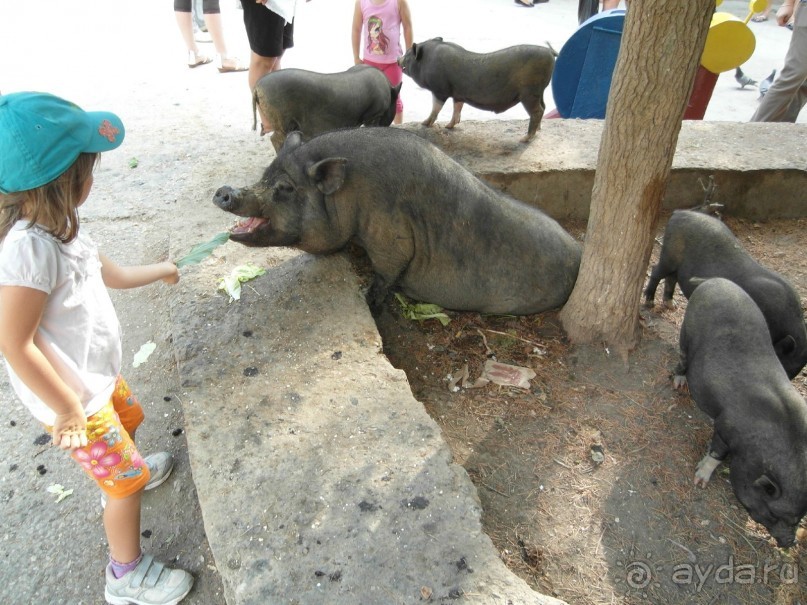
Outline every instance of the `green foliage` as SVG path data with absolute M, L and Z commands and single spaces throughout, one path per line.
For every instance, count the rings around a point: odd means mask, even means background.
M 194 245 L 188 254 L 176 261 L 176 266 L 179 268 L 189 265 L 198 263 L 210 255 L 215 248 L 225 243 L 229 240 L 229 232 L 223 232 L 216 235 L 208 242 Z
M 445 314 L 440 306 L 428 303 L 411 303 L 398 293 L 395 296 L 401 306 L 403 315 L 408 319 L 422 321 L 428 319 L 437 319 L 444 326 L 448 325 L 450 318 Z

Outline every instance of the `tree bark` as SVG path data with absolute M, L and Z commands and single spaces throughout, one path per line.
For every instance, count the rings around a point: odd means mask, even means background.
M 602 343 L 624 356 L 638 344 L 640 298 L 662 201 L 666 188 L 683 116 L 690 96 L 715 4 L 714 0 L 632 0 L 627 11 L 620 49 L 609 94 L 604 129 L 599 151 L 584 249 L 577 283 L 559 318 L 573 343 Z

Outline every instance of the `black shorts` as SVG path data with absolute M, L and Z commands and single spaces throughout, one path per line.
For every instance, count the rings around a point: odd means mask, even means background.
M 219 0 L 203 0 L 203 14 L 220 14 L 220 9 Z M 192 0 L 174 0 L 174 12 L 192 12 Z
M 266 8 L 266 6 L 253 0 L 241 0 L 245 27 L 250 49 L 256 54 L 262 57 L 281 57 L 286 49 L 293 47 L 293 23 L 288 23 L 280 16 Z

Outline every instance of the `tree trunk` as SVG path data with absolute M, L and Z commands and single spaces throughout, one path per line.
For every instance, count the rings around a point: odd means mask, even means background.
M 575 343 L 602 343 L 624 356 L 638 344 L 640 298 L 662 200 L 665 192 L 683 116 L 690 96 L 715 4 L 714 0 L 632 0 L 627 11 L 622 40 L 609 95 L 592 194 L 591 206 L 580 270 L 575 287 L 560 316 L 570 340 Z

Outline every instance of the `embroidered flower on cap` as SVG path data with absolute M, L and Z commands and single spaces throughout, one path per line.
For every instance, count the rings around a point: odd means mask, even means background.
M 120 132 L 118 128 L 114 127 L 109 120 L 103 120 L 98 130 L 99 134 L 104 137 L 109 141 L 114 143 L 116 136 Z

